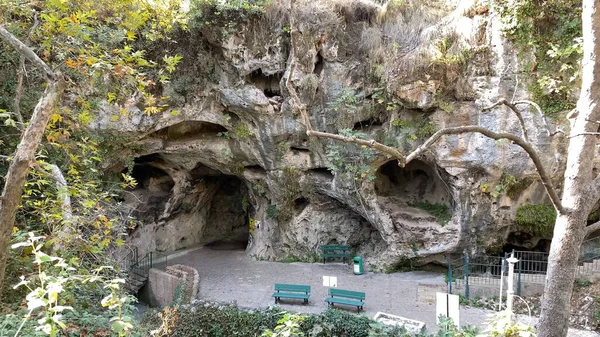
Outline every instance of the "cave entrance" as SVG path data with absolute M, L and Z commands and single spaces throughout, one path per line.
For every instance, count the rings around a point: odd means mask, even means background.
M 218 176 L 213 176 L 204 180 L 208 184 L 213 184 L 217 189 L 210 203 L 210 207 L 207 214 L 206 223 L 201 234 L 202 240 L 209 248 L 216 250 L 245 250 L 248 244 L 249 238 L 249 226 L 248 209 L 250 206 L 248 202 L 248 192 L 244 183 L 237 176 L 222 175 Z
M 418 201 L 431 203 L 450 204 L 452 200 L 451 196 L 445 184 L 439 176 L 434 167 L 420 160 L 414 160 L 410 162 L 403 168 L 398 165 L 398 160 L 393 160 L 384 164 L 376 170 L 375 189 L 375 193 L 381 197 L 396 197 L 408 202 L 413 202 Z
M 190 170 L 186 170 L 176 163 L 174 158 L 164 154 L 153 154 L 136 158 L 131 174 L 138 184 L 125 193 L 125 201 L 133 210 L 133 215 L 142 223 L 156 227 L 147 239 L 155 241 L 157 251 L 171 251 L 201 245 L 206 245 L 214 249 L 245 249 L 249 240 L 248 211 L 252 209 L 248 202 L 248 191 L 246 185 L 237 176 L 227 175 L 201 164 Z

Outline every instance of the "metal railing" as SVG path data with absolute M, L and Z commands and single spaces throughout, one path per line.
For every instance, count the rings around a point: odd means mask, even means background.
M 128 263 L 127 270 L 139 276 L 144 277 L 148 277 L 150 268 L 159 268 L 164 270 L 168 265 L 168 255 L 151 251 L 141 258 L 139 258 L 139 254 L 136 246 L 127 256 L 126 262 Z
M 515 266 L 516 295 L 521 295 L 523 284 L 544 284 L 548 267 L 548 261 L 549 253 L 543 252 L 521 251 L 513 251 L 502 256 L 490 256 L 484 255 L 470 256 L 466 254 L 461 258 L 453 260 L 446 259 L 448 263 L 448 293 L 457 292 L 458 288 L 464 291 L 464 296 L 469 299 L 470 286 L 477 285 L 502 286 L 502 276 L 508 269 L 506 260 L 512 253 L 519 261 Z M 589 275 L 593 273 L 600 273 L 600 236 L 586 240 L 582 244 L 577 271 L 577 275 Z

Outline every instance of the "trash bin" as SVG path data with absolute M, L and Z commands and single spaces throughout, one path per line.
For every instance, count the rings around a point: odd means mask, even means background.
M 363 273 L 363 261 L 361 257 L 354 257 L 353 260 L 353 266 L 354 274 L 357 275 L 362 275 Z

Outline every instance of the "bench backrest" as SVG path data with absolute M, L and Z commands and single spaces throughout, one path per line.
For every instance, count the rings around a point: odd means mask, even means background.
M 333 250 L 349 250 L 349 246 L 343 245 L 322 245 L 324 246 L 320 246 L 320 249 L 324 251 Z
M 299 292 L 311 293 L 310 292 L 310 288 L 312 288 L 308 285 L 304 285 L 286 284 L 277 284 L 276 282 L 275 287 L 275 291 Z
M 355 299 L 364 300 L 365 298 L 365 293 L 363 292 L 359 292 L 334 288 L 329 288 L 329 295 L 333 297 L 339 297 Z

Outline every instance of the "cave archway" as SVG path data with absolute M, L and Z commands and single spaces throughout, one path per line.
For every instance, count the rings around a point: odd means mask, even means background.
M 153 231 L 147 228 L 142 231 L 149 233 L 146 239 L 154 241 L 157 251 L 171 251 L 205 244 L 217 249 L 245 249 L 249 239 L 248 213 L 252 207 L 248 202 L 248 189 L 239 177 L 225 174 L 201 164 L 190 170 L 185 170 L 160 154 L 152 154 L 136 158 L 131 174 L 137 180 L 137 185 L 125 193 L 125 202 L 133 208 L 133 215 L 145 226 L 154 226 Z
M 208 211 L 206 223 L 201 233 L 202 242 L 212 249 L 221 250 L 246 249 L 249 239 L 249 225 L 248 210 L 250 206 L 248 202 L 248 192 L 244 183 L 237 176 L 223 175 L 212 176 L 207 184 L 213 184 L 218 187 L 216 192 L 210 201 L 210 207 Z
M 446 185 L 432 165 L 420 160 L 414 160 L 410 162 L 403 168 L 398 165 L 398 160 L 392 160 L 384 164 L 378 168 L 375 174 L 376 178 L 374 182 L 375 192 L 379 197 L 393 197 L 401 199 L 408 202 L 421 201 L 430 203 L 451 204 L 452 198 Z

